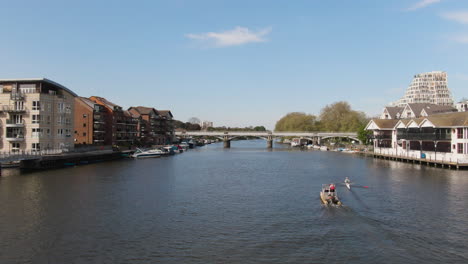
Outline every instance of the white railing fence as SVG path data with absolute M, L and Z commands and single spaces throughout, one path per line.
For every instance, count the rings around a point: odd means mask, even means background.
M 407 151 L 403 150 L 399 150 L 391 148 L 375 148 L 373 153 L 391 156 L 399 158 L 404 158 L 415 159 L 425 161 L 429 161 L 446 162 L 462 164 L 468 164 L 468 158 L 460 158 L 457 154 L 441 152 L 426 151 L 422 151 L 422 156 L 421 151 L 413 150 Z
M 0 152 L 0 159 L 18 157 L 18 158 L 27 157 L 37 156 L 52 155 L 62 154 L 68 152 L 68 150 L 66 149 L 49 149 L 45 150 L 36 150 L 24 151 L 20 150 L 16 151 Z

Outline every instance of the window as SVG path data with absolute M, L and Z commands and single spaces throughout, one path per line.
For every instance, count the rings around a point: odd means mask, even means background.
M 463 154 L 463 143 L 458 143 L 457 153 L 459 154 Z
M 50 124 L 51 120 L 51 117 L 49 116 L 47 116 L 47 124 Z
M 22 101 L 16 101 L 14 104 L 14 109 L 17 110 L 25 110 L 24 106 L 24 102 Z
M 40 143 L 32 143 L 32 150 L 35 151 L 40 151 Z
M 57 129 L 57 136 L 59 137 L 63 137 L 64 134 L 63 131 L 64 133 L 63 129 Z
M 86 123 L 83 123 L 83 127 L 86 127 Z
M 65 129 L 66 138 L 67 137 L 71 137 L 71 130 L 69 129 Z
M 64 103 L 59 103 L 57 104 L 58 108 L 57 108 L 59 113 L 65 112 L 64 111 Z
M 40 110 L 40 101 L 33 101 L 32 104 L 32 110 Z
M 12 143 L 11 144 L 11 151 L 14 152 L 19 152 L 20 148 L 20 143 L 14 142 Z
M 63 117 L 62 116 L 58 116 L 57 119 L 57 124 L 62 124 L 63 120 Z
M 83 136 L 86 136 L 86 132 L 83 132 Z
M 23 122 L 22 115 L 13 115 L 11 119 L 11 122 L 15 124 L 23 124 Z
M 50 137 L 51 131 L 50 129 L 47 129 L 47 136 Z
M 42 135 L 43 130 L 40 128 L 32 128 L 32 137 L 35 138 L 40 138 Z
M 32 124 L 39 124 L 40 122 L 40 115 L 32 115 Z
M 462 139 L 463 137 L 463 128 L 457 128 L 457 137 L 458 139 Z

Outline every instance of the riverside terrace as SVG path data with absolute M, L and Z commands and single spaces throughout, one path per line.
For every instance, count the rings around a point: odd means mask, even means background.
M 237 132 L 233 131 L 225 132 L 222 131 L 218 132 L 190 131 L 185 132 L 176 132 L 175 135 L 180 138 L 199 136 L 215 137 L 220 139 L 224 141 L 224 148 L 230 148 L 230 141 L 235 138 L 240 137 L 255 137 L 265 139 L 267 142 L 267 148 L 273 148 L 273 139 L 283 137 L 299 137 L 311 140 L 316 144 L 320 144 L 321 140 L 329 138 L 348 138 L 357 141 L 361 143 L 357 137 L 357 133 L 349 132 L 342 133 L 326 132 Z
M 373 131 L 374 151 L 374 156 L 404 161 L 408 161 L 452 167 L 468 167 L 468 112 L 457 112 L 431 115 L 426 117 L 410 119 L 374 119 L 369 122 L 365 129 Z

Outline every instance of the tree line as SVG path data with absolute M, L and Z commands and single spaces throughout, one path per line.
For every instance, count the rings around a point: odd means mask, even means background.
M 318 116 L 301 112 L 295 112 L 289 113 L 278 121 L 276 122 L 275 131 L 289 131 L 302 132 L 317 131 L 340 132 L 356 132 L 369 121 L 369 120 L 363 112 L 352 110 L 350 104 L 344 101 L 340 101 L 326 106 L 322 108 Z
M 231 127 L 221 126 L 219 127 L 209 127 L 205 129 L 208 131 L 243 131 L 247 132 L 254 131 L 266 131 L 266 128 L 263 126 L 259 126 L 237 127 Z M 189 131 L 200 131 L 202 128 L 199 123 L 196 123 L 195 118 L 190 118 L 188 122 L 183 122 L 178 120 L 174 120 L 174 128 L 177 129 L 181 129 Z

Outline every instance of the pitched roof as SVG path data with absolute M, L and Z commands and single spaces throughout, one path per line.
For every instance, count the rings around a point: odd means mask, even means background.
M 426 117 L 425 119 L 429 120 L 429 121 L 437 127 L 468 127 L 468 112 L 454 112 L 456 113 L 451 113 L 437 114 Z
M 423 108 L 425 112 L 429 115 L 438 114 L 436 113 L 441 113 L 456 112 L 457 110 L 457 109 L 451 106 L 439 105 L 431 104 L 429 105 L 428 105 Z
M 385 108 L 392 119 L 396 117 L 397 114 L 402 112 L 404 108 L 405 107 L 394 107 L 389 106 L 385 107 Z
M 139 118 L 140 116 L 136 114 L 131 112 L 128 110 L 124 110 L 123 112 L 125 116 L 133 118 Z
M 93 97 L 99 100 L 100 101 L 108 107 L 112 109 L 117 106 L 117 107 L 121 107 L 118 105 L 113 103 L 102 97 L 94 96 L 92 96 L 89 98 Z
M 162 115 L 168 116 L 169 115 L 170 117 L 174 117 L 173 116 L 170 110 L 159 110 L 158 112 Z
M 76 99 L 80 101 L 86 105 L 91 108 L 94 108 L 94 105 L 98 103 L 96 103 L 87 98 L 83 97 L 76 97 Z
M 413 112 L 417 117 L 419 117 L 422 110 L 422 109 L 427 108 L 425 107 L 432 105 L 428 103 L 408 103 L 407 105 Z
M 393 119 L 372 119 L 368 125 L 367 124 L 366 129 L 372 121 L 377 127 L 378 127 L 381 129 L 391 129 L 401 120 Z
M 144 115 L 149 115 L 153 110 L 157 115 L 158 113 L 158 112 L 155 108 L 140 106 L 136 106 L 138 107 L 131 107 L 128 109 L 133 109 L 137 111 L 139 114 Z

